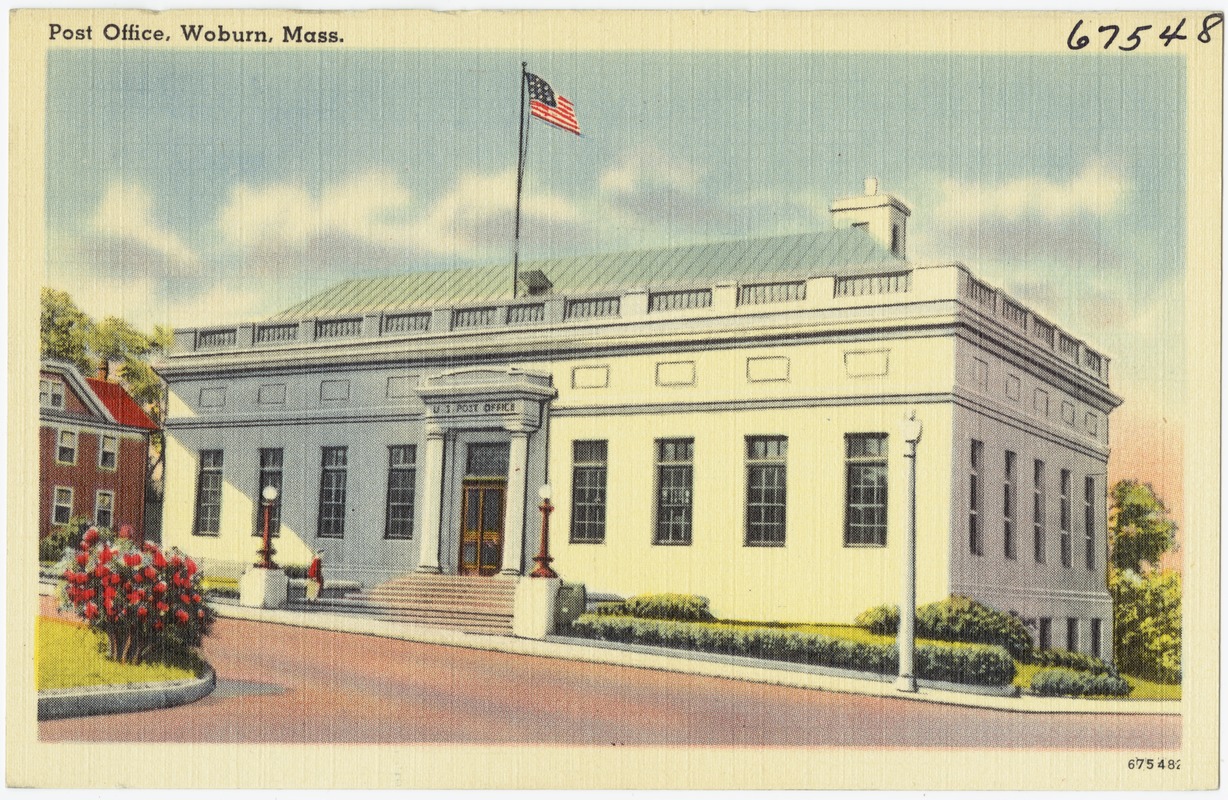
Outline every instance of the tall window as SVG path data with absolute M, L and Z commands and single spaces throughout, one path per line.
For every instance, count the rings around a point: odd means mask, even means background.
M 412 445 L 394 445 L 389 447 L 389 461 L 387 487 L 385 539 L 412 539 L 416 475 L 416 448 Z
M 70 465 L 75 464 L 76 460 L 77 434 L 72 431 L 60 431 L 58 437 L 57 458 L 57 462 Z
M 64 398 L 64 386 L 62 382 L 56 380 L 40 379 L 40 407 L 56 409 L 63 409 L 65 405 Z
M 885 546 L 887 529 L 887 435 L 880 433 L 846 434 L 846 491 L 845 546 Z
M 574 543 L 600 543 L 604 541 L 606 523 L 607 441 L 603 440 L 573 441 L 572 500 L 572 512 L 570 541 Z
M 1095 487 L 1095 477 L 1085 477 L 1084 488 L 1085 563 L 1087 570 L 1095 570 L 1095 530 L 1096 522 L 1094 501 Z
M 57 486 L 54 490 L 52 523 L 58 525 L 68 524 L 71 519 L 73 510 L 74 488 Z
M 1060 475 L 1060 534 L 1061 562 L 1063 567 L 1072 567 L 1071 513 L 1071 474 L 1069 470 L 1061 470 Z
M 1066 649 L 1073 652 L 1079 651 L 1078 618 L 1067 618 L 1067 630 Z
M 785 544 L 787 438 L 783 436 L 755 436 L 746 438 L 746 546 L 781 546 Z
M 346 495 L 347 447 L 323 447 L 318 520 L 318 536 L 326 538 L 342 538 L 344 533 Z
M 1040 649 L 1051 649 L 1052 645 L 1052 622 L 1051 618 L 1044 617 L 1039 619 L 1039 629 L 1038 644 Z
M 692 534 L 693 439 L 663 439 L 656 441 L 657 504 L 655 544 L 676 545 L 690 545 Z
M 115 469 L 117 464 L 118 448 L 118 437 L 106 434 L 102 434 L 100 438 L 99 461 L 99 468 L 111 470 Z
M 217 535 L 220 530 L 220 514 L 222 495 L 223 450 L 202 450 L 200 456 L 197 489 L 196 522 L 194 533 L 198 535 Z
M 1017 556 L 1015 531 L 1017 491 L 1016 482 L 1016 453 L 1009 451 L 1005 451 L 1003 495 L 1004 539 L 1004 557 L 1014 560 Z
M 1046 536 L 1044 490 L 1044 476 L 1045 466 L 1042 460 L 1034 460 L 1033 519 L 1034 549 L 1034 558 L 1037 563 L 1044 563 L 1046 556 Z
M 96 492 L 96 501 L 94 515 L 94 522 L 98 527 L 111 528 L 113 524 L 114 493 L 110 491 L 103 491 L 101 490 Z
M 254 535 L 263 535 L 263 513 L 264 506 L 262 494 L 265 487 L 272 486 L 276 488 L 278 493 L 269 510 L 269 528 L 270 536 L 277 536 L 280 531 L 280 515 L 283 499 L 283 450 L 279 448 L 262 448 L 260 452 L 260 466 L 258 478 L 257 495 L 260 499 L 258 503 L 257 516 Z
M 982 556 L 984 551 L 983 535 L 981 514 L 982 506 L 982 499 L 981 472 L 983 461 L 983 442 L 972 439 L 970 451 L 969 496 L 969 522 L 968 526 L 970 551 L 973 555 Z
M 1097 618 L 1090 619 L 1090 654 L 1097 657 L 1102 657 L 1102 641 L 1101 620 Z

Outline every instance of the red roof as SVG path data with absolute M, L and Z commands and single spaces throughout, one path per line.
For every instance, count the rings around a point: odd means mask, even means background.
M 157 426 L 144 411 L 119 384 L 95 378 L 86 378 L 87 383 L 100 400 L 120 424 L 131 427 L 141 428 L 149 430 L 156 430 Z

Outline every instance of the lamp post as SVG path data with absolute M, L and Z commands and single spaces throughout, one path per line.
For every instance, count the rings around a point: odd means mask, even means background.
M 539 553 L 533 559 L 539 566 L 531 573 L 531 577 L 538 578 L 558 578 L 557 573 L 548 566 L 553 560 L 548 553 L 549 517 L 554 508 L 550 502 L 552 490 L 549 484 L 540 486 L 539 495 L 542 501 L 538 508 L 542 515 L 540 543 Z
M 908 478 L 907 483 L 906 513 L 903 548 L 904 562 L 903 566 L 902 595 L 898 633 L 899 671 L 895 686 L 898 691 L 917 692 L 914 663 L 915 643 L 916 571 L 916 452 L 923 425 L 916 418 L 915 409 L 909 417 L 901 422 L 900 432 L 905 444 L 903 456 L 906 460 Z
M 263 547 L 258 551 L 262 560 L 254 566 L 264 569 L 278 569 L 277 565 L 272 561 L 272 556 L 277 552 L 271 547 L 270 530 L 270 515 L 271 509 L 278 496 L 278 489 L 272 485 L 268 485 L 262 490 L 263 522 Z

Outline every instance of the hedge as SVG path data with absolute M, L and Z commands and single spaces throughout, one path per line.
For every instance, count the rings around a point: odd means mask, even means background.
M 1095 674 L 1116 674 L 1114 668 L 1099 658 L 1086 654 L 1060 649 L 1034 650 L 1029 663 L 1044 667 L 1063 668 Z
M 898 670 L 898 652 L 895 644 L 876 644 L 850 641 L 811 633 L 758 627 L 738 627 L 591 614 L 585 614 L 571 626 L 574 634 L 598 640 L 659 646 L 798 663 L 891 675 Z M 970 644 L 936 645 L 917 645 L 915 659 L 917 676 L 926 679 L 987 686 L 1000 686 L 1010 684 L 1015 675 L 1015 663 L 1005 649 L 995 646 Z
M 1020 661 L 1027 661 L 1032 651 L 1032 639 L 1023 623 L 1018 617 L 995 610 L 967 597 L 955 595 L 945 600 L 918 607 L 916 618 L 916 633 L 918 637 L 951 642 L 962 642 L 1002 646 Z M 899 606 L 884 606 L 869 608 L 855 619 L 857 625 L 880 635 L 896 635 L 899 624 Z
M 1063 668 L 1041 669 L 1033 676 L 1030 689 L 1040 696 L 1070 696 L 1074 697 L 1091 696 L 1128 696 L 1133 689 L 1126 681 L 1116 674 L 1096 674 Z

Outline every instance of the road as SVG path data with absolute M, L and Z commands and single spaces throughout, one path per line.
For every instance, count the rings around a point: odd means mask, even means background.
M 859 696 L 649 670 L 506 654 L 219 618 L 202 651 L 218 674 L 218 688 L 211 696 L 188 706 L 135 714 L 42 722 L 38 732 L 43 741 L 242 742 L 305 743 L 431 743 L 703 746 L 1065 748 L 1156 750 L 1180 746 L 1180 718 L 1174 716 L 1030 714 L 976 709 L 889 698 Z

